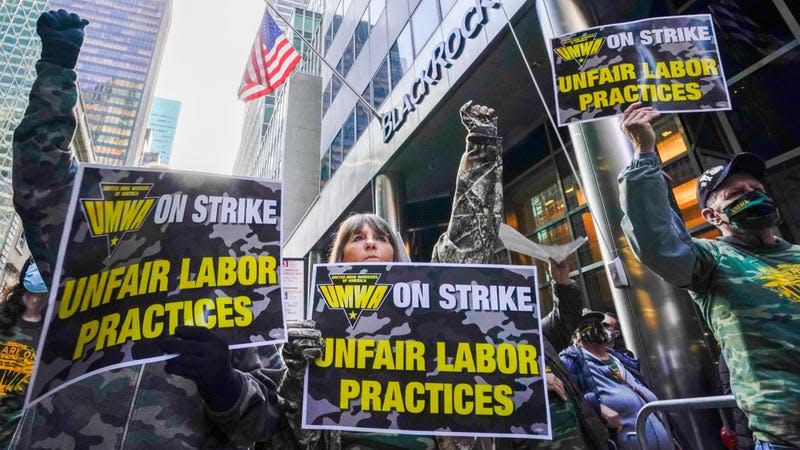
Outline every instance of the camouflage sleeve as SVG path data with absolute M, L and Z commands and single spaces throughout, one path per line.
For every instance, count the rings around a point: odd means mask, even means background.
M 702 290 L 709 275 L 715 268 L 714 259 L 705 248 L 695 243 L 686 229 L 683 221 L 670 206 L 668 189 L 662 173 L 660 164 L 655 153 L 643 154 L 633 160 L 629 166 L 621 173 L 618 180 L 620 185 L 620 200 L 623 211 L 622 227 L 635 255 L 641 262 L 668 282 L 678 287 Z
M 580 289 L 573 283 L 569 285 L 555 284 L 554 295 L 554 306 L 552 311 L 542 319 L 542 328 L 544 336 L 554 347 L 557 352 L 562 351 L 571 344 L 572 333 L 576 330 L 580 319 L 583 305 L 583 301 Z
M 256 349 L 251 348 L 232 351 L 232 363 L 236 379 L 241 387 L 238 400 L 229 410 L 220 412 L 214 411 L 206 406 L 206 414 L 228 437 L 232 441 L 241 445 L 252 446 L 254 442 L 268 439 L 276 424 L 278 415 L 275 380 L 280 376 L 281 370 L 263 368 L 259 355 Z M 271 352 L 277 353 L 275 346 L 268 346 L 261 350 L 263 356 L 267 348 L 271 348 Z
M 498 137 L 470 133 L 467 138 L 466 150 L 461 159 L 458 172 L 451 216 L 446 232 L 441 235 L 433 250 L 432 262 L 463 263 L 489 263 L 498 245 L 498 227 L 502 220 L 503 197 L 502 178 L 502 140 Z
M 36 64 L 37 77 L 33 84 L 29 103 L 22 120 L 15 130 L 13 137 L 13 188 L 15 209 L 21 218 L 29 247 L 45 282 L 50 285 L 66 214 L 76 167 L 69 146 L 76 128 L 76 118 L 74 110 L 77 100 L 76 71 L 41 61 Z

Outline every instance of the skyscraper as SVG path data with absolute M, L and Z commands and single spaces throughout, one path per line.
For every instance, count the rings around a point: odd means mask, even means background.
M 181 105 L 179 101 L 155 97 L 152 106 L 148 122 L 146 127 L 152 130 L 152 143 L 150 151 L 159 154 L 159 162 L 166 165 L 168 164 L 171 155 L 172 147 Z
M 139 163 L 155 85 L 171 20 L 172 0 L 49 0 L 50 9 L 63 8 L 80 15 L 90 21 L 82 51 L 76 68 L 93 139 L 98 162 L 115 165 L 135 165 Z
M 12 153 L 11 145 L 14 129 L 21 119 L 28 101 L 28 93 L 31 88 L 35 74 L 34 65 L 40 54 L 40 42 L 35 31 L 35 24 L 40 13 L 45 10 L 47 0 L 0 0 L 0 93 L 0 170 L 0 271 L 5 271 L 7 263 L 17 266 L 13 261 L 15 257 L 23 258 L 24 243 L 21 239 L 21 224 L 13 209 L 11 181 Z

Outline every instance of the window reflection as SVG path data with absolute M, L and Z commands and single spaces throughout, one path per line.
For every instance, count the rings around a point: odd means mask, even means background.
M 439 12 L 436 0 L 421 0 L 418 6 L 412 16 L 413 32 L 414 44 L 416 48 L 417 55 L 424 46 L 439 23 Z
M 588 238 L 589 242 L 578 249 L 578 254 L 581 265 L 585 266 L 596 262 L 602 259 L 599 240 L 594 227 L 591 213 L 587 210 L 580 213 L 572 215 L 571 220 L 575 237 L 584 236 Z
M 667 116 L 657 120 L 653 127 L 656 134 L 656 149 L 663 164 L 666 164 L 687 153 L 688 149 L 686 138 L 677 116 Z
M 393 87 L 397 85 L 405 72 L 409 69 L 413 62 L 414 56 L 412 45 L 410 23 L 405 26 L 395 42 L 390 49 L 389 54 L 389 62 L 391 74 L 391 82 Z

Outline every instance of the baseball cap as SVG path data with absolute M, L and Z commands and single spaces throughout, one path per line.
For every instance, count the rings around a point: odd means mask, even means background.
M 23 276 L 23 286 L 28 292 L 35 293 L 44 293 L 48 291 L 48 289 L 36 265 L 32 263 L 28 265 L 28 266 Z
M 582 316 L 579 321 L 578 329 L 585 324 L 591 322 L 602 322 L 605 318 L 605 314 L 601 312 L 595 311 L 586 311 Z
M 764 162 L 757 154 L 745 152 L 738 154 L 725 165 L 716 166 L 706 171 L 698 178 L 697 191 L 697 196 L 701 210 L 706 207 L 706 203 L 712 192 L 720 186 L 731 174 L 738 173 L 748 173 L 763 182 L 766 174 L 766 167 Z

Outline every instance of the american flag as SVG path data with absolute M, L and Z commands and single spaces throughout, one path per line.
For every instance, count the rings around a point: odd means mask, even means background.
M 247 102 L 264 96 L 276 90 L 286 79 L 294 68 L 301 60 L 301 55 L 295 50 L 266 10 L 249 56 L 241 85 L 238 92 L 239 99 Z

